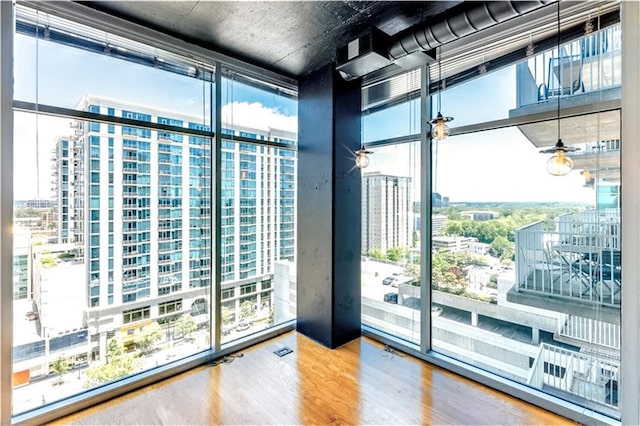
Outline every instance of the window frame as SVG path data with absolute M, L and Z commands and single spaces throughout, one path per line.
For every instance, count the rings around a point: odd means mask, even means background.
M 572 419 L 581 419 L 587 409 L 541 391 L 501 377 L 434 351 L 431 347 L 431 315 L 421 315 L 421 341 L 417 346 L 397 337 L 363 325 L 363 334 L 406 351 L 416 357 L 559 414 Z M 622 29 L 622 50 L 625 58 L 632 57 L 623 64 L 622 79 L 625 89 L 623 94 L 627 94 L 630 84 L 632 93 L 638 93 L 638 79 L 636 78 L 640 53 L 636 47 L 640 39 L 636 21 L 640 14 L 639 5 L 621 1 L 620 10 Z M 621 171 L 623 182 L 634 182 L 633 192 L 629 192 L 629 184 L 622 189 L 622 225 L 626 232 L 634 232 L 633 246 L 628 238 L 623 239 L 623 261 L 640 257 L 640 239 L 636 236 L 639 226 L 629 219 L 638 213 L 638 205 L 624 205 L 633 195 L 625 197 L 624 194 L 638 194 L 637 173 L 625 168 L 625 164 L 633 164 L 632 168 L 636 170 L 640 155 L 640 149 L 625 147 L 625 153 L 622 157 Z M 422 85 L 414 90 L 420 90 L 421 120 L 422 125 L 420 134 L 367 142 L 366 147 L 375 151 L 375 147 L 407 142 L 419 138 L 424 146 L 431 146 L 428 136 L 430 129 L 428 124 L 432 114 L 432 99 L 436 96 L 439 82 L 428 79 L 437 75 L 437 67 L 422 66 Z M 637 324 L 639 316 L 636 312 L 630 312 L 640 298 L 640 291 L 634 285 L 632 289 L 626 289 L 625 301 L 630 298 L 634 303 L 622 303 L 621 320 L 623 325 L 621 333 L 621 355 L 625 362 L 621 364 L 622 372 L 628 371 L 633 376 L 623 375 L 621 377 L 638 377 L 640 354 L 639 347 L 628 348 L 624 343 L 635 340 L 623 338 L 630 332 L 637 333 L 637 326 L 631 325 L 629 319 L 633 318 L 633 324 Z M 640 385 L 639 381 L 622 380 L 619 409 L 622 420 L 637 423 L 640 415 L 636 399 Z M 640 109 L 638 99 L 622 95 L 622 105 L 611 109 L 620 109 L 622 116 L 621 139 L 637 140 L 640 135 L 640 126 L 636 118 L 624 120 L 624 115 L 637 114 Z M 513 118 L 483 122 L 459 127 L 451 127 L 450 136 L 515 126 L 532 122 L 530 118 Z M 421 232 L 421 253 L 429 253 L 431 249 L 431 197 L 426 197 L 421 204 L 421 217 L 430 219 L 423 221 Z M 430 150 L 422 149 L 422 188 L 432 188 L 432 164 Z M 427 313 L 431 305 L 430 274 L 421 274 L 421 311 Z M 619 424 L 618 420 L 593 411 L 588 411 L 592 419 L 605 424 Z M 452 81 L 458 84 L 479 74 L 460 71 Z M 378 75 L 373 79 L 363 78 L 363 87 L 378 83 L 384 78 L 394 78 L 389 75 Z M 416 96 L 415 92 L 409 92 L 392 99 L 389 106 Z M 431 271 L 431 256 L 421 256 L 421 271 Z M 582 108 L 581 114 L 603 111 L 597 106 L 592 105 Z M 625 262 L 625 274 L 631 274 L 637 271 L 637 262 L 633 261 L 633 271 L 630 265 Z M 556 112 L 551 112 L 545 116 L 537 117 L 536 121 L 543 121 L 556 118 Z M 369 106 L 363 104 L 364 110 L 377 110 L 386 106 L 382 103 Z M 454 49 L 463 49 L 462 41 L 452 43 Z M 444 58 L 453 60 L 453 53 Z M 632 134 L 635 139 L 629 139 L 628 133 Z M 491 30 L 494 35 L 499 30 Z M 512 54 L 506 58 L 516 58 Z M 479 34 L 473 41 L 480 38 Z M 546 13 L 551 13 L 548 7 Z
M 281 75 L 204 48 L 187 43 L 174 37 L 75 3 L 40 3 L 26 0 L 18 3 L 49 13 L 132 40 L 189 58 L 199 63 L 210 64 L 214 71 L 211 83 L 219 89 L 223 68 L 236 72 L 250 84 L 261 85 L 281 94 L 297 98 L 297 81 Z M 2 125 L 0 130 L 3 136 L 0 151 L 3 159 L 13 157 L 13 129 L 12 118 L 15 111 L 32 112 L 108 124 L 110 134 L 114 125 L 134 127 L 164 132 L 176 133 L 210 139 L 212 168 L 220 165 L 220 142 L 215 136 L 221 134 L 221 105 L 220 90 L 212 90 L 210 101 L 212 105 L 210 129 L 178 127 L 156 123 L 146 123 L 115 116 L 107 110 L 104 114 L 85 112 L 48 105 L 13 100 L 12 86 L 15 4 L 4 2 L 0 5 L 1 39 L 0 52 L 2 88 L 0 93 Z M 254 334 L 242 340 L 221 344 L 221 321 L 211 320 L 220 317 L 221 303 L 213 303 L 208 318 L 215 326 L 210 327 L 211 345 L 209 349 L 168 365 L 149 370 L 62 400 L 54 405 L 48 405 L 15 415 L 11 412 L 11 398 L 3 398 L 0 404 L 0 424 L 17 424 L 25 422 L 44 423 L 187 370 L 207 362 L 214 356 L 223 356 L 237 350 L 239 344 L 245 345 L 259 342 L 296 327 L 293 320 Z M 0 312 L 4 329 L 0 333 L 0 389 L 3 395 L 11 395 L 12 362 L 10 353 L 13 343 L 12 320 L 13 286 L 3 286 L 0 295 Z M 12 237 L 6 232 L 13 220 L 13 191 L 2 191 L 0 199 L 0 222 L 3 226 L 1 231 L 0 260 L 5 264 L 13 259 Z M 220 227 L 219 210 L 210 205 L 213 232 L 209 237 L 212 241 L 212 256 L 215 256 Z M 220 302 L 220 272 L 218 265 L 211 265 L 212 277 L 211 300 Z M 297 150 L 296 146 L 288 142 L 260 140 L 245 140 L 250 144 Z M 13 188 L 13 169 L 5 160 L 0 175 L 4 186 Z M 212 175 L 211 200 L 219 200 L 219 188 L 212 184 L 218 180 Z M 2 268 L 1 278 L 3 283 L 10 280 L 11 268 Z M 234 142 L 246 139 L 234 136 Z

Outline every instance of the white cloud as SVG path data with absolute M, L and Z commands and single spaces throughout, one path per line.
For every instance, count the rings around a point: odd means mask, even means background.
M 222 121 L 226 127 L 231 127 L 231 125 L 252 128 L 264 131 L 268 131 L 271 129 L 285 130 L 291 132 L 297 132 L 297 117 L 284 115 L 274 109 L 266 107 L 258 102 L 248 103 L 250 102 L 234 102 L 229 104 L 224 105 L 222 109 Z

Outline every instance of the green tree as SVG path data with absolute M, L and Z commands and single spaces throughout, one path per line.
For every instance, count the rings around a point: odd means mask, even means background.
M 507 238 L 501 236 L 497 236 L 493 241 L 490 246 L 490 252 L 496 256 L 502 259 L 513 259 L 514 253 L 514 243 L 510 242 Z
M 472 255 L 467 252 L 444 252 L 442 253 L 435 253 L 432 257 L 432 281 L 434 289 L 455 294 L 463 294 L 468 286 L 468 281 L 466 277 L 466 269 L 469 265 L 479 263 L 478 257 Z
M 244 320 L 251 317 L 255 314 L 256 310 L 255 303 L 252 301 L 245 301 L 241 303 L 240 308 L 240 320 Z
M 143 327 L 138 333 L 135 339 L 135 343 L 138 348 L 143 354 L 147 354 L 151 352 L 153 348 L 154 344 L 162 338 L 162 331 L 160 325 L 155 321 L 150 324 Z
M 487 282 L 487 286 L 488 288 L 497 289 L 498 287 L 498 274 L 492 274 L 488 283 Z
M 233 314 L 232 309 L 226 306 L 222 306 L 222 313 L 221 311 L 222 321 L 223 325 L 227 325 L 231 323 L 233 319 Z
M 192 315 L 188 314 L 183 314 L 177 319 L 175 323 L 175 327 L 178 333 L 186 339 L 189 339 L 191 335 L 197 328 L 196 323 Z
M 106 361 L 104 364 L 98 365 L 87 370 L 87 380 L 84 386 L 92 387 L 113 381 L 130 375 L 140 367 L 140 360 L 133 354 L 126 353 L 124 346 L 119 340 L 114 338 L 109 341 L 107 345 Z
M 415 279 L 413 280 L 419 282 L 420 278 L 420 264 L 418 263 L 408 263 L 405 267 L 404 274 L 410 276 Z
M 42 212 L 37 209 L 32 208 L 28 207 L 17 207 L 14 211 L 14 216 L 17 218 L 39 218 L 42 216 Z
M 447 222 L 447 224 L 444 229 L 444 234 L 447 235 L 459 235 L 457 236 L 463 235 L 464 231 L 463 225 L 461 220 L 451 220 Z
M 393 247 L 388 249 L 387 253 L 387 257 L 390 261 L 397 262 L 406 258 L 406 249 L 399 247 Z
M 44 268 L 51 268 L 57 266 L 57 263 L 54 257 L 50 256 L 46 256 L 41 258 L 41 262 Z
M 371 258 L 378 259 L 383 259 L 386 257 L 385 256 L 382 250 L 378 248 L 373 248 L 369 250 L 369 255 Z
M 64 380 L 62 376 L 65 373 L 70 369 L 71 365 L 69 360 L 66 357 L 60 356 L 50 364 L 50 368 L 54 373 L 56 375 L 56 379 L 53 381 L 53 385 L 58 385 L 64 383 Z

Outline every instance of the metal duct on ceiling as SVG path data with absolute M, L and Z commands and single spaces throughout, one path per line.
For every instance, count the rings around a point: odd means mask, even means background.
M 389 49 L 389 57 L 394 61 L 417 51 L 425 51 L 433 49 L 444 44 L 529 12 L 552 2 L 552 0 L 540 0 L 538 1 L 495 1 L 476 3 L 470 8 L 432 23 L 422 25 L 394 41 Z

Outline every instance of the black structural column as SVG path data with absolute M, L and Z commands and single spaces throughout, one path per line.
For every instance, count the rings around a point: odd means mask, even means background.
M 298 189 L 297 246 L 297 330 L 332 349 L 361 336 L 361 290 L 360 286 L 361 256 L 361 173 L 355 166 L 354 153 L 361 144 L 361 95 L 359 82 L 345 82 L 330 64 L 306 77 L 299 85 Z

